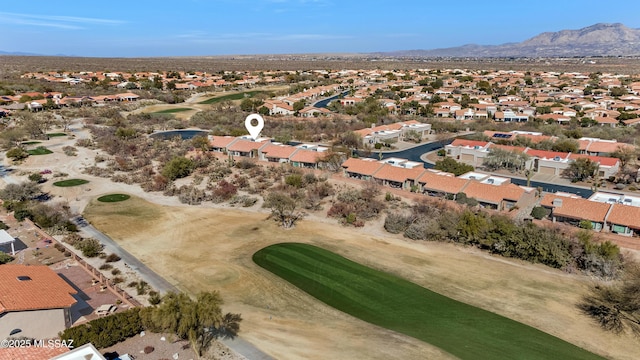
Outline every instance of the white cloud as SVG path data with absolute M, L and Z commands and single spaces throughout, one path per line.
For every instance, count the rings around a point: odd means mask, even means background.
M 350 36 L 340 35 L 318 34 L 288 34 L 286 35 L 272 37 L 268 40 L 276 40 L 280 41 L 287 40 L 293 41 L 294 40 L 323 40 L 342 39 L 346 39 L 353 38 Z
M 77 29 L 83 29 L 83 25 L 117 25 L 125 22 L 118 20 L 94 18 L 66 16 L 46 15 L 25 14 L 5 12 L 0 12 L 0 21 L 6 24 L 27 25 L 34 26 L 49 27 L 72 30 Z

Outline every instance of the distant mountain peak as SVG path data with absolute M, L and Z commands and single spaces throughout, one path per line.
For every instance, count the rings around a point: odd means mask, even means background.
M 432 57 L 564 57 L 587 56 L 627 56 L 640 55 L 640 29 L 630 28 L 621 23 L 598 23 L 590 26 L 575 30 L 563 30 L 555 32 L 545 32 L 519 43 L 511 43 L 499 45 L 479 45 L 469 44 L 458 47 L 429 50 L 417 50 L 392 52 L 397 56 Z

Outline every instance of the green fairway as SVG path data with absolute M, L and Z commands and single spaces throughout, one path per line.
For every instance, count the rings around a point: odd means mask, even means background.
M 60 137 L 68 135 L 65 133 L 61 133 L 61 132 L 59 133 L 48 133 L 47 136 L 50 137 Z
M 159 111 L 153 112 L 153 114 L 167 114 L 183 112 L 193 110 L 192 108 L 173 108 L 171 109 L 167 109 Z
M 54 186 L 63 187 L 69 187 L 81 185 L 85 184 L 90 182 L 88 180 L 80 179 L 69 179 L 67 180 L 60 181 L 52 183 Z
M 44 155 L 53 153 L 53 152 L 46 148 L 42 146 L 40 146 L 34 149 L 28 150 L 26 151 L 31 155 Z
M 244 97 L 251 98 L 258 94 L 263 93 L 268 93 L 265 91 L 261 91 L 257 90 L 255 91 L 250 91 L 233 94 L 220 96 L 218 97 L 214 97 L 201 102 L 198 104 L 213 104 L 221 101 L 228 100 L 240 100 L 246 98 Z
M 462 359 L 604 359 L 567 342 L 531 327 L 507 318 L 443 296 L 396 276 L 366 267 L 323 249 L 310 245 L 295 243 L 283 243 L 267 247 L 253 254 L 254 262 L 291 283 L 330 306 L 370 323 L 408 335 L 436 346 L 453 355 Z
M 98 198 L 97 200 L 101 202 L 118 202 L 127 200 L 131 197 L 130 196 L 125 194 L 108 194 L 110 195 L 105 195 Z

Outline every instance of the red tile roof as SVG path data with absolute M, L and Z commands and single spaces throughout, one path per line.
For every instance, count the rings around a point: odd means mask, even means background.
M 557 157 L 561 159 L 566 159 L 569 154 L 570 153 L 561 152 L 557 152 L 545 150 L 528 149 L 526 152 L 527 155 L 543 159 L 553 159 Z
M 521 147 L 506 145 L 494 144 L 492 143 L 490 147 L 491 148 L 498 148 L 507 151 L 513 152 L 524 153 L 524 152 L 526 149 L 525 147 Z
M 313 164 L 317 163 L 322 160 L 326 156 L 327 152 L 321 152 L 310 150 L 300 149 L 296 153 L 291 156 L 290 161 L 304 163 Z
M 458 146 L 462 146 L 473 147 L 477 146 L 484 147 L 489 143 L 484 141 L 480 141 L 463 139 L 455 139 L 450 145 L 455 147 Z
M 636 207 L 622 204 L 614 204 L 612 209 L 607 218 L 607 222 L 611 224 L 622 225 L 630 227 L 636 229 L 640 229 L 640 224 L 638 221 L 640 218 L 640 207 Z
M 620 148 L 625 148 L 636 149 L 633 145 L 625 143 L 616 142 L 602 141 L 591 141 L 584 150 L 588 152 L 606 153 L 610 153 L 614 152 Z
M 342 167 L 346 169 L 346 171 L 357 174 L 367 176 L 371 176 L 383 166 L 383 163 L 380 162 L 373 159 L 368 159 L 350 158 L 342 163 Z
M 619 163 L 619 159 L 610 157 L 594 156 L 592 156 L 584 154 L 571 154 L 569 159 L 587 158 L 594 162 L 598 163 L 601 166 L 615 166 Z
M 69 349 L 65 347 L 27 347 L 14 347 L 10 348 L 0 348 L 0 360 L 47 360 L 51 358 L 65 353 L 69 351 Z
M 451 194 L 456 194 L 462 191 L 465 187 L 469 180 L 448 176 L 435 174 L 431 172 L 426 172 L 421 176 L 419 177 L 418 181 L 423 184 L 424 189 L 428 190 L 433 191 L 441 192 Z
M 210 144 L 212 147 L 221 148 L 225 148 L 228 146 L 237 139 L 236 137 L 226 136 L 213 136 L 211 142 L 210 140 Z
M 598 222 L 604 222 L 605 217 L 611 205 L 606 203 L 596 202 L 581 198 L 575 198 L 560 196 L 556 196 L 553 194 L 547 194 L 541 203 L 544 205 L 551 206 L 553 209 L 553 215 L 563 217 L 579 220 L 583 219 Z M 562 206 L 558 207 L 553 207 L 552 205 L 554 199 L 562 199 Z
M 71 294 L 78 293 L 70 285 L 51 269 L 45 266 L 30 266 L 22 265 L 6 264 L 0 266 L 0 313 L 11 311 L 16 311 L 63 308 L 69 307 L 77 302 Z M 20 280 L 17 278 L 24 276 L 30 278 L 30 280 Z
M 397 182 L 404 182 L 408 180 L 414 180 L 418 178 L 425 170 L 423 166 L 419 166 L 409 169 L 391 165 L 385 163 L 382 168 L 375 172 L 374 178 L 382 180 L 392 181 Z
M 466 197 L 474 198 L 480 201 L 498 204 L 504 200 L 519 201 L 525 192 L 522 188 L 514 184 L 509 183 L 501 185 L 497 185 L 487 184 L 476 181 L 472 181 L 465 187 L 463 192 L 468 196 Z
M 288 159 L 298 150 L 296 147 L 285 145 L 270 144 L 266 146 L 260 151 L 268 158 Z
M 226 148 L 230 151 L 249 152 L 253 150 L 257 150 L 264 146 L 269 144 L 269 142 L 259 142 L 241 139 L 233 143 Z

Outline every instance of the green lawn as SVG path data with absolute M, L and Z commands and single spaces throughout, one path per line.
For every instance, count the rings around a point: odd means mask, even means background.
M 258 94 L 263 93 L 269 93 L 265 91 L 253 90 L 255 91 L 250 91 L 233 94 L 220 96 L 218 97 L 214 97 L 201 102 L 198 104 L 213 104 L 221 101 L 228 100 L 240 100 L 246 97 L 252 98 L 253 97 Z
M 98 198 L 97 200 L 101 202 L 117 202 L 124 201 L 130 198 L 130 196 L 125 194 L 108 194 L 110 195 L 105 195 Z
M 31 155 L 44 155 L 53 153 L 53 152 L 45 147 L 41 146 L 38 147 L 34 149 L 28 150 L 26 151 Z
M 50 137 L 58 137 L 67 136 L 67 134 L 65 133 L 60 132 L 58 133 L 48 133 L 47 136 Z
M 254 262 L 291 283 L 330 306 L 370 323 L 408 335 L 436 346 L 461 359 L 571 359 L 581 360 L 602 358 L 576 346 L 524 324 L 441 295 L 396 276 L 366 267 L 323 249 L 310 245 L 295 243 L 283 243 L 267 247 L 253 254 Z
M 89 181 L 88 180 L 80 179 L 69 179 L 67 180 L 60 181 L 52 183 L 54 186 L 63 187 L 68 187 L 77 186 L 89 183 Z
M 193 110 L 192 108 L 173 108 L 171 109 L 167 109 L 159 111 L 153 112 L 153 114 L 167 114 L 183 112 Z

